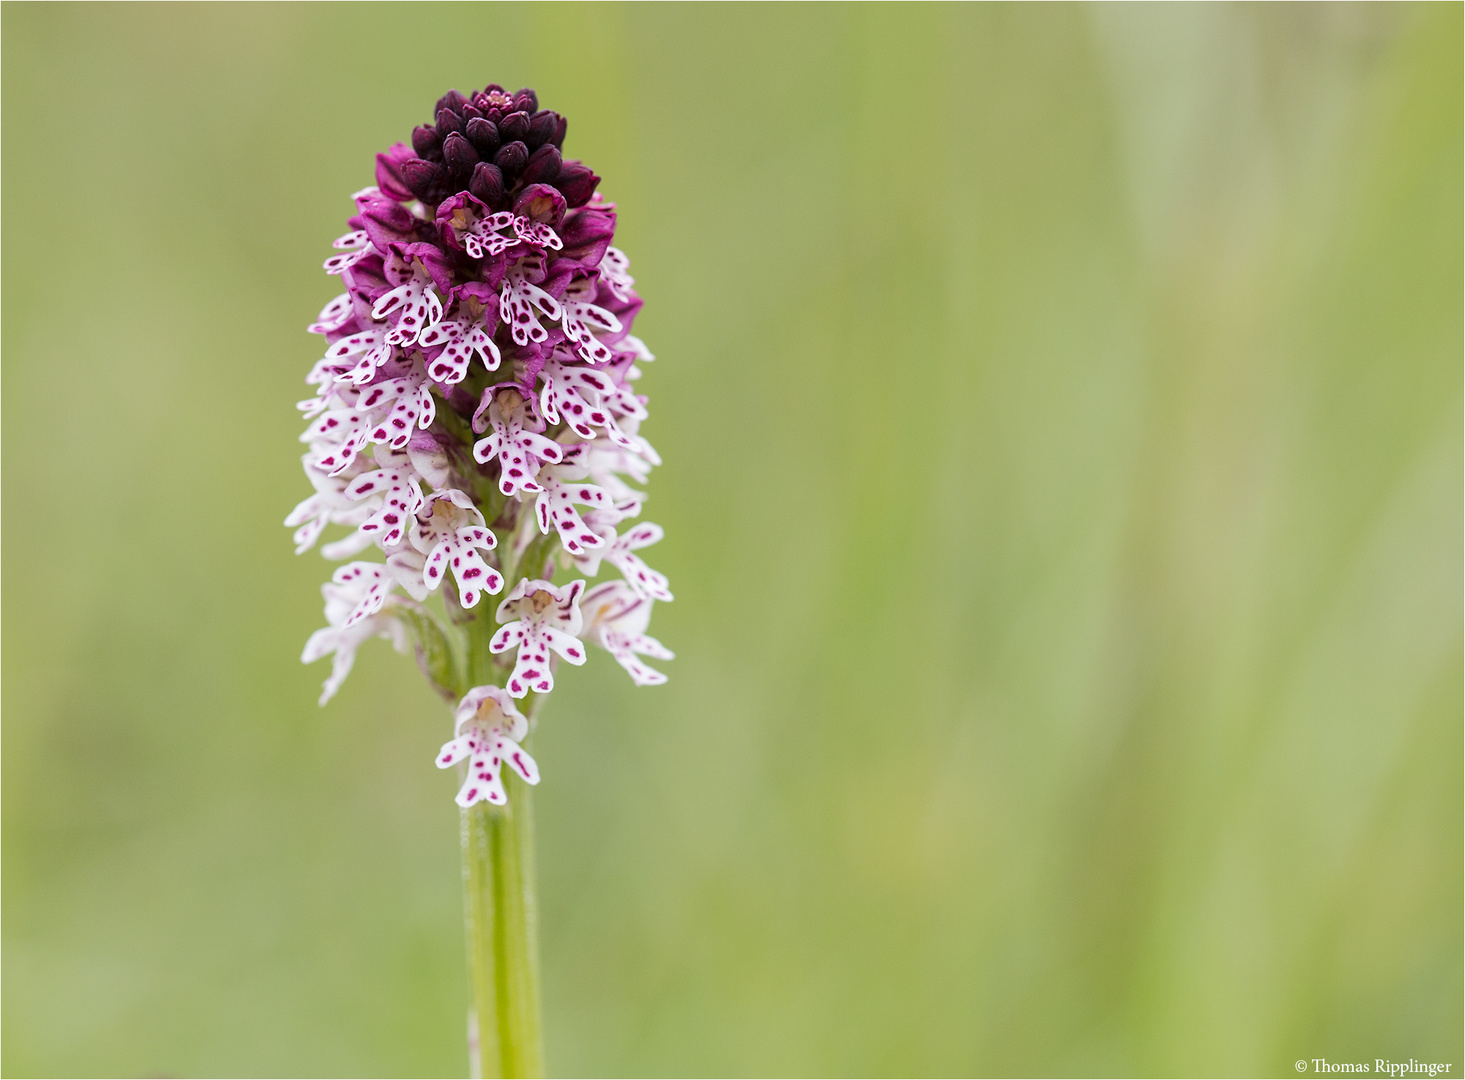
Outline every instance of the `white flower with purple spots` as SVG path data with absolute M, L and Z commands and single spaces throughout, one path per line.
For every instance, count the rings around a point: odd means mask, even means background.
M 520 346 L 547 341 L 548 333 L 539 321 L 538 315 L 558 323 L 562 314 L 559 302 L 530 279 L 542 273 L 542 260 L 530 256 L 507 270 L 500 294 L 500 316 L 509 327 L 513 340 Z
M 326 527 L 331 524 L 359 526 L 377 510 L 373 501 L 359 501 L 346 493 L 351 478 L 343 476 L 333 476 L 310 465 L 311 455 L 305 455 L 306 474 L 316 489 L 316 493 L 299 503 L 285 520 L 286 527 L 298 527 L 292 537 L 296 545 L 295 553 L 300 554 L 312 547 Z
M 506 765 L 532 786 L 540 781 L 537 765 L 520 744 L 528 733 L 528 724 L 510 696 L 500 687 L 490 685 L 473 688 L 463 697 L 455 712 L 455 737 L 443 746 L 437 757 L 438 768 L 449 768 L 467 758 L 465 778 L 454 801 L 466 809 L 481 801 L 503 806 L 508 801 L 502 782 L 502 768 Z
M 634 297 L 634 279 L 629 273 L 629 259 L 623 252 L 613 246 L 608 248 L 599 266 L 599 280 L 604 283 L 614 296 L 623 303 L 629 303 Z
M 494 256 L 502 253 L 519 242 L 518 235 L 504 235 L 499 231 L 512 225 L 515 215 L 507 210 L 485 216 L 467 225 L 460 233 L 461 243 L 471 258 L 480 259 Z
M 372 414 L 359 412 L 354 406 L 327 410 L 319 415 L 301 436 L 301 440 L 319 448 L 318 452 L 308 460 L 307 465 L 331 476 L 339 475 L 353 465 L 361 449 L 368 445 L 369 436 L 377 420 Z
M 540 373 L 543 384 L 539 400 L 542 412 L 549 423 L 556 424 L 562 422 L 584 440 L 597 438 L 596 426 L 606 427 L 614 423 L 599 404 L 603 396 L 613 396 L 615 388 L 612 380 L 600 372 L 570 363 L 558 349 L 545 363 Z
M 551 226 L 546 223 L 534 221 L 522 215 L 515 214 L 512 223 L 516 237 L 521 241 L 542 249 L 561 250 L 563 246 L 561 239 Z
M 344 253 L 328 258 L 322 266 L 328 274 L 338 275 L 362 259 L 371 250 L 368 234 L 363 230 L 353 230 L 334 240 L 331 247 Z
M 319 702 L 322 707 L 334 696 L 350 672 L 359 646 L 374 637 L 389 638 L 398 652 L 407 651 L 407 641 L 404 629 L 398 620 L 385 613 L 376 614 L 347 625 L 347 621 L 377 583 L 370 576 L 353 577 L 343 582 L 332 581 L 322 586 L 328 626 L 314 632 L 307 641 L 302 654 L 302 662 L 308 664 L 334 653 L 334 660 L 331 674 L 324 683 Z
M 386 342 L 403 348 L 416 343 L 421 332 L 442 317 L 442 306 L 425 271 L 418 270 L 411 278 L 387 292 L 376 301 L 372 309 L 372 317 L 380 321 L 395 313 L 395 326 L 386 335 Z
M 386 548 L 394 548 L 402 542 L 415 516 L 423 506 L 424 496 L 419 486 L 421 479 L 409 463 L 404 461 L 391 466 L 363 473 L 350 482 L 346 489 L 346 497 L 355 500 L 373 498 L 380 506 L 359 525 L 360 531 Z M 388 455 L 378 454 L 379 459 Z
M 418 344 L 428 348 L 443 346 L 443 351 L 428 365 L 428 374 L 437 382 L 451 385 L 462 381 L 468 372 L 473 356 L 477 355 L 487 370 L 496 371 L 501 361 L 501 354 L 484 322 L 481 314 L 476 317 L 465 303 L 454 316 L 437 321 L 422 332 Z
M 475 607 L 484 591 L 494 595 L 504 586 L 502 576 L 482 559 L 477 550 L 492 550 L 497 542 L 493 532 L 486 527 L 483 516 L 466 494 L 452 488 L 434 493 L 424 502 L 411 531 L 411 545 L 424 555 L 423 580 L 429 589 L 436 589 L 450 569 L 457 583 L 460 603 L 465 609 Z
M 385 364 L 392 354 L 392 349 L 386 340 L 389 328 L 382 326 L 374 326 L 339 339 L 327 349 L 323 361 L 339 372 L 335 377 L 336 381 L 348 381 L 359 386 L 372 380 L 378 368 Z
M 488 417 L 491 433 L 473 444 L 473 456 L 479 463 L 486 463 L 497 457 L 500 469 L 500 491 L 507 496 L 514 496 L 521 492 L 538 493 L 543 489 L 536 479 L 541 463 L 555 463 L 562 459 L 563 451 L 559 444 L 528 428 L 528 400 L 517 390 L 511 387 L 494 393 L 489 402 Z
M 605 542 L 575 556 L 576 567 L 588 576 L 594 576 L 599 572 L 601 561 L 607 562 L 618 569 L 633 592 L 646 599 L 670 602 L 673 598 L 667 577 L 651 568 L 634 552 L 664 539 L 664 530 L 658 525 L 646 521 L 638 524 L 619 536 L 613 524 L 602 524 L 592 518 L 592 524 L 599 526 L 596 530 Z
M 377 421 L 367 432 L 367 441 L 386 444 L 399 451 L 406 447 L 415 429 L 427 429 L 436 416 L 436 404 L 420 362 L 414 362 L 405 375 L 381 380 L 363 389 L 356 407 L 360 415 L 372 415 Z
M 354 304 L 349 293 L 342 293 L 326 304 L 319 314 L 316 321 L 307 328 L 307 332 L 315 334 L 328 334 L 337 332 L 354 316 Z
M 595 292 L 594 283 L 587 279 L 569 288 L 560 302 L 561 322 L 567 338 L 587 363 L 600 364 L 608 362 L 614 358 L 614 351 L 595 337 L 592 329 L 607 333 L 618 333 L 623 330 L 622 324 L 613 313 L 593 303 Z
M 505 686 L 514 698 L 523 698 L 530 690 L 546 694 L 553 689 L 552 651 L 575 666 L 585 663 L 584 646 L 577 636 L 583 620 L 578 604 L 585 587 L 584 580 L 576 580 L 558 588 L 545 580 L 521 580 L 499 605 L 497 618 L 504 623 L 491 640 L 490 649 L 495 655 L 517 646 L 516 664 Z
M 396 582 L 383 564 L 356 561 L 337 568 L 332 577 L 332 583 L 345 590 L 342 595 L 351 594 L 357 602 L 347 614 L 341 624 L 342 628 L 349 628 L 381 610 Z
M 540 469 L 540 482 L 543 489 L 536 498 L 535 509 L 540 532 L 547 535 L 552 528 L 556 531 L 563 549 L 573 556 L 580 556 L 590 549 L 600 548 L 605 540 L 585 522 L 576 508 L 576 503 L 608 511 L 613 507 L 612 499 L 603 489 L 584 480 L 588 470 L 577 464 L 563 464 Z
M 625 581 L 613 581 L 597 585 L 584 595 L 582 606 L 585 620 L 584 635 L 586 639 L 611 653 L 612 657 L 627 671 L 636 685 L 660 685 L 668 680 L 664 674 L 649 667 L 638 658 L 638 654 L 666 660 L 674 659 L 674 654 L 659 642 L 645 633 L 650 619 L 652 601 L 635 593 Z

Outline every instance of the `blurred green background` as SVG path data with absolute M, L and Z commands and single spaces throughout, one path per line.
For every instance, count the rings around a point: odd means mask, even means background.
M 1462 1060 L 1462 6 L 103 6 L 10 4 L 3 7 L 4 1063 L 5 1075 L 462 1075 L 466 1000 L 453 779 L 432 766 L 450 719 L 408 660 L 373 642 L 337 701 L 314 705 L 325 667 L 298 664 L 329 564 L 293 555 L 282 517 L 305 494 L 294 402 L 320 345 L 303 330 L 335 288 L 319 268 L 379 150 L 408 134 L 446 88 L 528 84 L 571 119 L 567 149 L 603 174 L 647 306 L 637 329 L 660 357 L 643 382 L 661 455 L 647 515 L 669 533 L 650 557 L 676 587 L 651 629 L 678 652 L 668 687 L 638 691 L 603 653 L 562 679 L 536 741 L 549 1066 L 562 1075 L 1292 1074 L 1295 1058 Z

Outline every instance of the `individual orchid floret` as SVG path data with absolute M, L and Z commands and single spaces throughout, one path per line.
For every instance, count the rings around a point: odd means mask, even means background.
M 473 445 L 474 459 L 484 464 L 497 456 L 500 468 L 499 490 L 508 497 L 521 492 L 537 493 L 543 489 L 535 479 L 542 462 L 553 463 L 562 460 L 563 452 L 559 444 L 526 427 L 532 399 L 527 399 L 516 387 L 492 388 L 485 392 L 484 402 L 488 405 L 487 418 L 493 432 Z
M 416 343 L 419 335 L 426 327 L 440 320 L 442 315 L 442 305 L 432 288 L 431 278 L 425 270 L 417 269 L 408 279 L 387 292 L 376 301 L 372 309 L 373 318 L 381 320 L 396 312 L 395 326 L 385 337 L 389 344 L 406 347 Z
M 611 397 L 617 392 L 613 381 L 604 373 L 568 362 L 563 353 L 557 350 L 546 361 L 539 374 L 543 384 L 539 400 L 541 409 L 546 419 L 553 424 L 562 422 L 584 440 L 597 438 L 595 427 L 607 427 L 614 422 L 600 406 L 601 397 Z
M 398 620 L 387 613 L 378 613 L 348 624 L 348 620 L 377 583 L 370 575 L 352 576 L 343 581 L 334 580 L 322 586 L 328 626 L 314 632 L 307 641 L 301 657 L 303 663 L 310 663 L 334 653 L 332 672 L 323 685 L 319 703 L 322 707 L 335 695 L 352 669 L 356 653 L 361 644 L 374 637 L 389 638 L 398 652 L 407 652 L 408 644 L 405 629 Z
M 627 671 L 636 685 L 658 685 L 667 682 L 666 676 L 641 662 L 637 654 L 665 660 L 674 659 L 674 654 L 659 642 L 645 633 L 651 613 L 652 601 L 636 594 L 625 581 L 613 581 L 597 585 L 585 594 L 581 604 L 585 620 L 584 635 L 586 639 L 611 653 L 612 657 Z
M 345 492 L 351 478 L 343 476 L 332 476 L 310 465 L 311 455 L 305 455 L 306 474 L 316 489 L 316 493 L 299 503 L 285 520 L 286 527 L 298 527 L 292 537 L 296 545 L 295 553 L 300 554 L 311 548 L 329 524 L 359 526 L 375 512 L 376 504 L 372 501 L 358 501 Z
M 322 266 L 328 274 L 338 275 L 355 264 L 368 254 L 370 249 L 370 241 L 366 230 L 353 230 L 334 240 L 332 247 L 344 253 L 329 257 Z
M 591 525 L 606 542 L 602 546 L 590 547 L 583 553 L 575 557 L 576 566 L 589 577 L 598 573 L 602 561 L 608 562 L 622 573 L 626 583 L 633 593 L 646 599 L 669 602 L 673 599 L 668 580 L 664 575 L 650 568 L 634 551 L 662 540 L 665 533 L 660 526 L 649 522 L 640 523 L 621 535 L 617 535 L 614 525 L 604 525 L 592 519 Z
M 569 287 L 560 302 L 561 320 L 566 336 L 587 364 L 604 364 L 614 359 L 614 351 L 595 336 L 591 328 L 609 334 L 619 333 L 624 329 L 619 319 L 611 312 L 593 302 L 596 292 L 594 284 L 589 278 Z
M 606 542 L 581 516 L 575 504 L 613 512 L 613 501 L 603 489 L 584 480 L 589 471 L 574 456 L 568 455 L 560 464 L 546 466 L 540 470 L 539 481 L 543 489 L 536 498 L 535 510 L 540 532 L 547 535 L 554 528 L 564 549 L 574 557 L 601 546 Z
M 340 475 L 353 465 L 361 449 L 368 445 L 370 433 L 377 420 L 372 414 L 359 412 L 355 407 L 347 406 L 341 408 L 329 409 L 319 415 L 301 436 L 301 440 L 319 448 L 318 452 L 307 460 L 308 467 L 319 470 L 331 476 Z
M 374 498 L 380 506 L 360 524 L 360 531 L 385 549 L 395 547 L 402 542 L 414 517 L 423 506 L 424 498 L 420 485 L 421 479 L 404 454 L 381 453 L 379 447 L 378 460 L 400 458 L 387 467 L 363 473 L 350 482 L 346 489 L 346 497 L 354 500 Z
M 436 401 L 431 393 L 426 374 L 420 361 L 414 361 L 403 374 L 376 382 L 362 391 L 357 407 L 359 414 L 376 419 L 365 436 L 369 442 L 387 444 L 396 451 L 406 447 L 416 429 L 425 429 L 430 426 L 436 414 Z
M 563 246 L 561 239 L 549 224 L 534 221 L 527 217 L 515 214 L 513 225 L 516 237 L 522 242 L 536 247 L 560 250 Z
M 307 327 L 307 332 L 315 334 L 332 334 L 340 331 L 355 314 L 355 307 L 349 292 L 340 294 L 325 305 L 314 323 Z
M 577 602 L 586 587 L 582 579 L 558 588 L 545 580 L 521 580 L 499 605 L 497 619 L 504 624 L 490 641 L 490 651 L 497 654 L 518 646 L 515 667 L 506 684 L 508 692 L 515 698 L 522 698 L 531 690 L 546 694 L 553 689 L 551 650 L 578 667 L 585 662 L 584 648 L 578 637 L 583 619 Z
M 342 590 L 341 599 L 354 598 L 354 605 L 341 622 L 342 628 L 349 628 L 381 610 L 395 583 L 384 564 L 356 561 L 340 567 L 332 574 L 332 582 Z
M 547 341 L 548 333 L 538 319 L 535 312 L 554 322 L 561 320 L 562 310 L 558 301 L 535 282 L 544 278 L 543 256 L 529 256 L 509 269 L 505 276 L 500 295 L 500 315 L 508 325 L 514 341 L 521 346 Z
M 386 341 L 388 330 L 382 326 L 374 326 L 346 336 L 333 343 L 326 352 L 324 361 L 338 369 L 340 373 L 335 377 L 337 381 L 348 381 L 359 386 L 375 378 L 376 370 L 391 358 L 392 348 Z
M 471 258 L 478 259 L 488 258 L 501 254 L 521 241 L 517 235 L 506 235 L 501 232 L 512 225 L 514 217 L 512 212 L 502 211 L 489 214 L 466 225 L 461 236 L 461 243 Z
M 538 766 L 520 744 L 528 732 L 528 724 L 511 697 L 500 687 L 489 685 L 472 688 L 462 699 L 455 713 L 455 738 L 444 745 L 437 758 L 438 768 L 449 768 L 467 757 L 468 763 L 465 779 L 454 801 L 466 809 L 480 800 L 502 806 L 508 801 L 500 776 L 505 763 L 530 785 L 539 783 Z
M 485 319 L 484 308 L 465 299 L 454 316 L 444 318 L 427 327 L 419 337 L 419 345 L 428 348 L 443 346 L 440 354 L 429 363 L 428 372 L 436 382 L 452 385 L 462 381 L 467 373 L 473 356 L 477 355 L 487 370 L 496 371 L 501 361 L 501 354 L 491 335 L 492 326 L 497 322 L 497 298 L 493 297 L 493 307 Z
M 599 266 L 599 279 L 619 301 L 630 303 L 636 297 L 633 291 L 634 279 L 629 273 L 629 259 L 623 252 L 613 246 L 608 248 Z
M 477 604 L 484 590 L 493 595 L 503 587 L 502 575 L 486 564 L 477 549 L 492 550 L 497 544 L 495 536 L 485 525 L 484 517 L 466 494 L 452 488 L 435 493 L 426 499 L 413 526 L 410 539 L 413 547 L 426 556 L 422 578 L 429 589 L 437 588 L 449 568 L 457 582 L 461 607 L 472 608 Z

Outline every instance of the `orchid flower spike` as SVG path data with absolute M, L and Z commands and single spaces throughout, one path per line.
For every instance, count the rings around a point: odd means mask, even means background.
M 535 784 L 539 769 L 522 745 L 559 664 L 584 665 L 590 643 L 607 650 L 639 686 L 666 681 L 639 659 L 672 657 L 646 630 L 653 602 L 671 600 L 670 583 L 635 552 L 663 538 L 659 525 L 637 522 L 650 469 L 661 461 L 641 432 L 648 400 L 631 386 L 653 354 L 630 331 L 642 304 L 625 253 L 613 245 L 617 208 L 597 191 L 601 178 L 582 162 L 564 157 L 566 118 L 539 107 L 536 93 L 493 85 L 467 95 L 452 90 L 436 103 L 429 122 L 375 158 L 374 183 L 352 195 L 353 209 L 323 266 L 341 288 L 308 329 L 326 341 L 305 380 L 315 393 L 297 406 L 305 418 L 307 496 L 286 518 L 297 552 L 310 550 L 332 526 L 347 531 L 319 548 L 327 557 L 348 560 L 324 587 L 327 626 L 311 636 L 302 659 L 336 658 L 320 702 L 337 693 L 364 641 L 380 636 L 415 656 L 434 688 L 458 704 L 454 736 L 437 755 L 439 767 L 462 766 L 459 805 L 505 804 L 504 768 Z

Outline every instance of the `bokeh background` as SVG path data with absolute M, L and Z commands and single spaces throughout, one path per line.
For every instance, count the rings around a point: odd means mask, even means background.
M 657 353 L 648 434 L 664 456 L 647 513 L 669 536 L 651 555 L 678 592 L 652 629 L 678 652 L 668 687 L 637 691 L 605 655 L 562 679 L 536 741 L 549 1066 L 560 1075 L 1292 1075 L 1295 1058 L 1462 1060 L 1462 6 L 5 5 L 3 12 L 3 894 L 5 1075 L 462 1075 L 466 1001 L 453 778 L 432 767 L 450 720 L 409 661 L 374 642 L 329 708 L 314 705 L 324 668 L 299 665 L 329 564 L 293 554 L 281 518 L 305 493 L 294 403 L 320 346 L 303 331 L 336 284 L 318 270 L 379 150 L 407 134 L 448 86 L 530 85 L 572 120 L 567 148 L 603 174 L 647 306 L 637 329 Z

